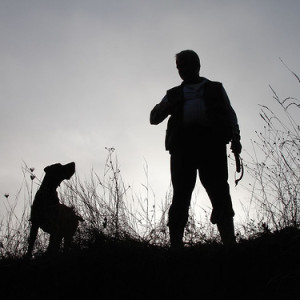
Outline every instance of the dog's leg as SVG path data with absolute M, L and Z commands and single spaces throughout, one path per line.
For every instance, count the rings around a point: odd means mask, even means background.
M 68 237 L 64 237 L 64 252 L 68 252 L 69 248 L 70 249 L 73 238 L 73 236 L 66 236 Z
M 73 219 L 71 223 L 71 221 L 68 223 L 69 225 L 68 231 L 66 233 L 65 231 L 64 242 L 64 252 L 66 252 L 70 249 L 73 239 L 75 233 L 78 227 L 79 221 L 83 221 L 83 219 L 74 214 L 72 217 Z
M 37 235 L 39 227 L 40 226 L 38 226 L 33 223 L 32 224 L 30 232 L 29 243 L 27 252 L 26 256 L 29 257 L 33 256 L 32 255 L 32 253 L 34 245 Z
M 57 254 L 59 251 L 60 246 L 62 239 L 63 238 L 59 235 L 55 234 L 50 234 L 50 236 L 49 245 L 47 249 L 47 253 L 51 255 L 53 254 Z

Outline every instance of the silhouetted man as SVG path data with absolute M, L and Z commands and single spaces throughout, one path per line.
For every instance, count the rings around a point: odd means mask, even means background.
M 228 97 L 221 83 L 212 81 L 199 76 L 200 68 L 200 61 L 198 55 L 193 50 L 184 50 L 176 55 L 176 65 L 180 76 L 183 81 L 181 85 L 168 90 L 161 102 L 155 106 L 150 115 L 150 123 L 156 125 L 160 123 L 170 115 L 168 122 L 165 144 L 166 148 L 171 154 L 171 177 L 173 188 L 173 198 L 169 213 L 169 225 L 171 248 L 183 247 L 183 234 L 188 218 L 188 212 L 192 194 L 195 184 L 198 171 L 201 182 L 207 192 L 212 204 L 211 222 L 217 225 L 223 244 L 230 245 L 235 243 L 234 225 L 233 221 L 234 213 L 228 183 L 228 171 L 226 146 L 230 141 L 232 152 L 237 154 L 241 153 L 240 133 L 236 115 L 231 105 Z

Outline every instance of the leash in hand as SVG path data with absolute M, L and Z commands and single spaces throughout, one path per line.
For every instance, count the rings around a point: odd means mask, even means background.
M 242 159 L 239 154 L 235 153 L 234 153 L 236 164 L 236 173 L 241 173 L 240 177 L 238 178 L 239 179 L 235 178 L 235 186 L 237 186 L 239 182 L 243 177 L 244 173 L 244 168 Z

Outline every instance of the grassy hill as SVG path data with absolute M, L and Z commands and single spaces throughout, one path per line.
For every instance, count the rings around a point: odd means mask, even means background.
M 84 247 L 76 246 L 69 254 L 61 254 L 55 257 L 38 256 L 31 260 L 27 260 L 19 258 L 11 259 L 6 258 L 0 261 L 0 283 L 1 299 L 175 299 L 299 299 L 300 267 L 300 230 L 293 228 L 287 228 L 279 232 L 264 234 L 254 239 L 240 241 L 235 247 L 228 249 L 217 243 L 196 245 L 175 251 L 163 247 L 153 246 L 132 239 L 118 241 L 100 237 Z

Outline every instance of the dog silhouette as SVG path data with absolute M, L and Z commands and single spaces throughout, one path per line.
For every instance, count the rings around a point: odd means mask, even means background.
M 29 257 L 31 257 L 37 235 L 39 228 L 50 234 L 49 244 L 47 250 L 48 253 L 53 254 L 59 251 L 62 240 L 64 238 L 64 251 L 68 250 L 79 223 L 79 221 L 84 221 L 81 217 L 75 213 L 73 208 L 60 203 L 56 189 L 60 185 L 63 180 L 69 180 L 75 172 L 75 163 L 73 162 L 64 165 L 58 163 L 48 166 L 44 169 L 45 175 L 40 187 L 35 196 L 33 204 L 31 208 L 31 218 L 30 216 L 31 225 L 27 255 Z

